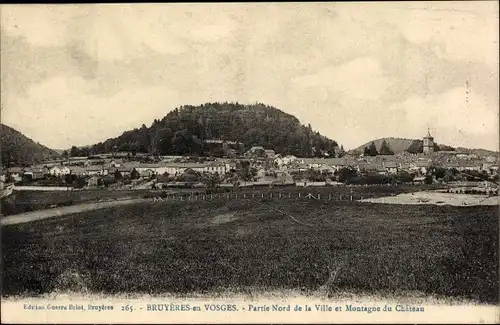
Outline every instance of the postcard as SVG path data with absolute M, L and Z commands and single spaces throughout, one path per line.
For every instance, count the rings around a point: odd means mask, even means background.
M 2 258 L 1 322 L 33 324 L 159 323 L 499 323 L 499 22 L 497 1 L 404 2 L 75 4 L 57 5 L 1 5 L 1 148 L 0 213 Z

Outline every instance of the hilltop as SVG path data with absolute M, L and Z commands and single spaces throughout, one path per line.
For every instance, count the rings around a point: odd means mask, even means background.
M 58 158 L 59 154 L 55 151 L 27 137 L 20 132 L 4 124 L 0 124 L 1 143 L 1 156 L 2 166 L 25 164 L 30 164 L 48 159 Z
M 261 104 L 245 105 L 237 103 L 220 103 L 216 102 L 203 104 L 198 106 L 182 106 L 171 111 L 161 119 L 155 119 L 150 127 L 143 125 L 139 128 L 127 131 L 119 136 L 94 145 L 86 149 L 91 155 L 113 151 L 127 151 L 133 153 L 151 153 L 163 155 L 173 154 L 177 155 L 190 154 L 207 154 L 208 147 L 205 140 L 224 140 L 242 145 L 236 147 L 240 152 L 253 146 L 261 146 L 265 149 L 271 149 L 280 154 L 291 154 L 304 157 L 332 155 L 338 143 L 312 130 L 311 126 L 302 125 L 296 117 L 271 106 Z

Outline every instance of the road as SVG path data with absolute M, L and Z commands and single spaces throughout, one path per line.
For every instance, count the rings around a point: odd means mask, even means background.
M 102 202 L 84 203 L 76 205 L 60 207 L 29 212 L 8 216 L 0 219 L 1 226 L 24 223 L 30 222 L 38 220 L 66 215 L 76 213 L 118 206 L 127 205 L 144 202 L 150 202 L 152 199 L 139 198 L 141 199 L 132 199 L 108 201 Z

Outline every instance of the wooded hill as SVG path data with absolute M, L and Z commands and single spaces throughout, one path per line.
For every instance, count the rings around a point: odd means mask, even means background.
M 5 167 L 23 165 L 27 165 L 49 159 L 59 158 L 60 156 L 57 152 L 42 145 L 25 136 L 20 132 L 4 124 L 0 124 L 0 130 L 1 140 L 0 145 L 2 166 Z
M 280 154 L 290 154 L 303 157 L 333 155 L 337 145 L 336 141 L 330 139 L 312 130 L 310 125 L 306 126 L 302 125 L 297 118 L 278 109 L 264 104 L 244 105 L 237 103 L 220 103 L 216 102 L 195 106 L 182 106 L 171 111 L 163 118 L 154 120 L 150 127 L 144 126 L 128 131 L 117 137 L 96 144 L 87 148 L 72 148 L 71 155 L 87 155 L 119 151 L 127 151 L 133 153 L 152 153 L 162 155 L 207 154 L 204 140 L 221 140 L 241 142 L 246 149 L 256 146 L 262 146 L 266 149 L 271 149 Z

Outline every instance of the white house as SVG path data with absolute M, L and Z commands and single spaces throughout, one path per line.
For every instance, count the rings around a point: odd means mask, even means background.
M 426 174 L 428 169 L 429 168 L 431 163 L 428 161 L 417 161 L 415 162 L 410 164 L 410 171 L 418 172 L 422 174 Z
M 459 165 L 458 170 L 461 171 L 480 171 L 482 167 L 483 166 L 479 163 L 472 163 L 466 162 L 464 163 L 460 162 Z
M 180 174 L 184 173 L 187 169 L 191 169 L 197 172 L 203 173 L 206 172 L 214 174 L 217 173 L 222 175 L 226 173 L 229 169 L 229 164 L 221 162 L 212 162 L 208 163 L 179 163 L 157 164 L 143 164 L 134 168 L 140 173 L 150 170 L 154 171 L 157 175 L 162 175 L 166 172 L 170 175 Z
M 49 174 L 53 176 L 57 176 L 57 177 L 70 174 L 71 171 L 69 167 L 65 166 L 53 166 L 53 167 L 49 169 Z

